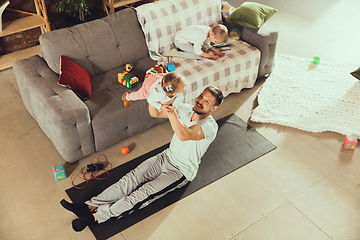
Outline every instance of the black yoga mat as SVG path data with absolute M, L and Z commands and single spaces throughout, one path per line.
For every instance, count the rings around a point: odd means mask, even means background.
M 217 136 L 203 157 L 196 178 L 191 182 L 182 188 L 176 190 L 155 201 L 146 207 L 134 211 L 130 214 L 125 214 L 120 219 L 112 218 L 101 224 L 93 224 L 89 226 L 95 237 L 99 240 L 107 239 L 164 208 L 189 195 L 252 161 L 269 152 L 277 148 L 275 146 L 234 114 L 232 114 L 217 121 L 219 128 Z M 145 160 L 167 148 L 169 143 L 154 150 L 124 164 L 110 170 L 110 177 L 105 180 L 91 180 L 85 188 L 80 190 L 75 188 L 65 190 L 74 203 L 81 203 L 100 193 L 109 186 L 117 181 L 124 175 Z

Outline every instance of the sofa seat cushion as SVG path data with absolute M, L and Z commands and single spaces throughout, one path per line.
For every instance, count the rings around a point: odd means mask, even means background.
M 93 130 L 95 146 L 96 151 L 99 151 L 133 135 L 143 131 L 166 120 L 153 118 L 148 114 L 148 104 L 146 100 L 134 101 L 131 104 L 130 108 L 125 108 L 122 101 L 122 97 L 123 93 L 138 90 L 141 86 L 143 79 L 146 70 L 155 65 L 154 61 L 147 57 L 133 62 L 134 63 L 134 67 L 131 73 L 139 77 L 141 84 L 137 87 L 130 90 L 118 82 L 117 74 L 125 69 L 125 66 L 120 67 L 100 75 L 93 77 L 92 94 L 92 98 L 85 101 L 85 105 L 88 107 L 90 114 L 91 122 Z
M 39 39 L 40 43 L 40 49 L 43 57 L 51 69 L 55 72 L 59 74 L 60 70 L 60 56 L 62 55 L 79 65 L 94 76 L 98 75 L 116 68 L 125 64 L 148 56 L 148 52 L 143 33 L 140 27 L 134 9 L 125 9 L 106 17 L 72 27 L 53 31 L 42 34 Z
M 227 96 L 233 92 L 239 92 L 244 88 L 249 88 L 253 87 L 258 75 L 260 59 L 260 51 L 255 47 L 243 41 L 228 40 L 232 45 L 230 50 L 225 52 L 224 58 L 222 62 L 208 59 L 195 60 L 178 58 L 173 58 L 175 62 L 180 66 L 174 70 L 185 77 L 187 84 L 187 88 L 185 94 L 185 103 L 193 104 L 196 98 L 207 86 L 212 85 L 220 88 L 225 96 Z M 218 60 L 222 60 L 220 57 Z
M 221 0 L 160 0 L 154 2 L 142 5 L 136 8 L 139 21 L 144 33 L 148 49 L 154 52 L 161 54 L 169 52 L 174 46 L 175 33 L 186 27 L 193 25 L 199 25 L 214 26 L 222 22 L 221 7 Z M 157 59 L 154 55 L 152 59 Z

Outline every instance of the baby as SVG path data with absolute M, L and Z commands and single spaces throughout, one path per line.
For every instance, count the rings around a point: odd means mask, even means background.
M 215 60 L 219 57 L 226 55 L 210 45 L 210 42 L 215 43 L 221 43 L 226 41 L 228 36 L 228 31 L 225 25 L 220 24 L 212 28 L 208 26 L 196 25 L 187 27 L 183 29 L 176 33 L 174 42 L 175 46 L 185 52 L 178 52 L 177 55 L 178 57 L 194 59 L 198 59 L 202 57 Z M 214 53 L 207 53 L 202 50 L 203 47 Z
M 131 101 L 146 99 L 150 105 L 160 111 L 161 105 L 170 105 L 179 103 L 183 102 L 183 97 L 182 93 L 184 92 L 186 85 L 184 77 L 179 74 L 174 72 L 171 72 L 166 74 L 162 73 L 154 74 L 149 75 L 144 81 L 142 87 L 137 91 L 129 93 L 125 92 L 122 96 L 123 103 L 126 108 L 130 107 Z

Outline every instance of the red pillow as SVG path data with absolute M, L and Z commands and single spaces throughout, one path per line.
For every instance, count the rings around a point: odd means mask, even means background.
M 68 86 L 68 87 L 82 96 L 87 98 L 91 98 L 91 82 L 92 74 L 89 73 L 81 67 L 67 58 L 63 56 L 61 56 L 60 77 L 58 83 L 61 85 Z

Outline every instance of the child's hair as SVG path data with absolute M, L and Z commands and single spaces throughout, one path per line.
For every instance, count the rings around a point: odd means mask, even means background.
M 184 82 L 184 77 L 179 74 L 174 72 L 170 72 L 163 77 L 162 82 L 161 84 L 163 89 L 167 95 L 173 95 L 176 91 L 179 86 L 180 88 L 182 84 L 180 83 Z
M 217 24 L 219 25 L 213 27 L 212 30 L 215 33 L 216 39 L 221 40 L 223 42 L 225 42 L 227 40 L 228 36 L 228 29 L 226 28 L 227 27 L 221 24 Z

